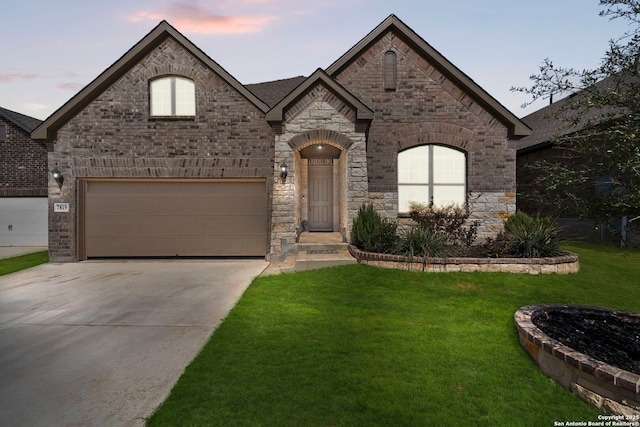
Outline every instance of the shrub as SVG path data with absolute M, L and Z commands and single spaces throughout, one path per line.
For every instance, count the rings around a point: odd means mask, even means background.
M 502 257 L 509 256 L 509 251 L 507 246 L 507 242 L 504 238 L 504 236 L 501 232 L 496 238 L 486 238 L 484 242 L 475 248 L 475 255 L 481 257 L 498 258 Z
M 382 218 L 380 226 L 380 242 L 379 246 L 382 253 L 392 253 L 398 240 L 397 233 L 397 229 L 398 225 L 396 221 L 385 218 Z
M 397 222 L 388 219 L 384 219 L 376 212 L 371 204 L 365 205 L 364 203 L 359 209 L 357 217 L 354 219 L 352 227 L 352 244 L 362 250 L 371 252 L 388 253 L 392 252 L 395 244 L 396 238 Z
M 468 222 L 470 212 L 466 207 L 462 207 L 454 204 L 436 208 L 432 201 L 426 205 L 412 203 L 410 207 L 410 217 L 418 224 L 420 228 L 425 228 L 430 230 L 436 235 L 441 237 L 449 248 L 450 255 L 461 255 L 467 252 L 469 248 L 473 245 L 477 236 L 477 230 L 480 224 L 479 220 Z
M 556 256 L 562 253 L 560 246 L 562 242 L 560 235 L 560 230 L 556 223 L 547 218 L 533 218 L 523 212 L 519 211 L 506 220 L 504 226 L 504 236 L 509 254 L 513 256 L 531 258 Z
M 427 228 L 418 226 L 414 226 L 405 229 L 396 246 L 396 253 L 407 257 L 410 261 L 415 257 L 419 257 L 423 258 L 423 264 L 426 264 L 426 258 L 431 257 L 445 257 L 448 253 L 444 237 Z

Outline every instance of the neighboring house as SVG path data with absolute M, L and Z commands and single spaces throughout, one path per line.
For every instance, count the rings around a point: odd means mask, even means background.
M 552 214 L 547 207 L 543 206 L 537 201 L 526 197 L 526 194 L 533 190 L 538 172 L 530 167 L 539 161 L 555 159 L 562 155 L 554 147 L 553 138 L 577 131 L 582 127 L 572 125 L 558 115 L 566 101 L 562 100 L 551 104 L 520 119 L 532 129 L 531 134 L 523 138 L 516 143 L 517 147 L 517 209 L 532 215 L 547 215 Z
M 32 137 L 53 143 L 48 169 L 58 168 L 65 177 L 61 187 L 49 179 L 51 260 L 72 261 L 96 257 L 153 256 L 264 256 L 275 262 L 295 243 L 301 231 L 339 231 L 348 239 L 353 218 L 363 203 L 371 203 L 387 217 L 395 218 L 407 213 L 409 202 L 469 203 L 473 218 L 481 219 L 480 237 L 494 236 L 502 227 L 503 219 L 515 211 L 516 153 L 511 141 L 529 135 L 529 128 L 392 14 L 327 69 L 318 69 L 310 76 L 244 86 L 164 20 L 163 22 L 35 130 Z M 69 203 L 69 212 L 54 212 L 54 203 Z
M 574 96 L 579 96 L 579 93 L 555 102 L 522 118 L 523 122 L 532 129 L 531 134 L 517 141 L 517 209 L 532 215 L 550 216 L 555 218 L 564 229 L 568 237 L 595 242 L 603 242 L 620 243 L 620 220 L 616 218 L 611 224 L 594 224 L 587 220 L 578 220 L 579 212 L 566 211 L 559 213 L 555 207 L 542 205 L 540 201 L 526 196 L 533 193 L 536 189 L 536 181 L 539 171 L 531 167 L 540 161 L 561 162 L 568 162 L 561 149 L 554 145 L 555 138 L 583 130 L 590 124 L 598 124 L 614 110 L 610 107 L 588 110 L 576 124 L 566 119 L 567 115 L 575 114 L 571 108 L 567 108 L 568 104 Z M 609 177 L 602 177 L 602 181 L 594 182 L 592 186 L 583 190 L 593 192 L 606 186 Z M 599 90 L 606 90 L 613 85 L 612 79 L 608 78 L 597 83 Z M 637 243 L 638 237 L 629 234 L 627 243 Z
M 47 224 L 47 181 L 47 148 L 43 142 L 32 140 L 30 134 L 43 121 L 0 107 L 0 246 L 47 246 L 48 231 Z

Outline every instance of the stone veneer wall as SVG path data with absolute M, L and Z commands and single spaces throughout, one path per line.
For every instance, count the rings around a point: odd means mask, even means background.
M 344 195 L 340 202 L 346 204 L 341 208 L 340 220 L 346 219 L 346 223 L 341 224 L 348 232 L 360 206 L 368 199 L 366 149 L 365 133 L 355 131 L 355 112 L 323 86 L 319 84 L 285 113 L 284 129 L 282 135 L 276 135 L 274 167 L 284 162 L 288 165 L 289 174 L 285 185 L 278 179 L 274 181 L 273 194 L 273 221 L 270 252 L 274 260 L 296 242 L 296 228 L 301 226 L 301 218 L 296 207 L 300 206 L 303 186 L 296 176 L 301 160 L 296 152 L 310 145 L 320 143 L 333 145 L 343 150 L 339 162 L 339 170 L 334 176 L 334 187 L 339 186 L 339 194 Z M 340 178 L 336 181 L 336 175 Z
M 515 202 L 516 194 L 511 192 L 484 192 L 482 193 L 470 193 L 468 198 L 469 206 L 471 213 L 469 221 L 479 220 L 481 224 L 478 229 L 477 241 L 481 242 L 488 238 L 495 238 L 499 232 L 503 230 L 504 221 L 515 212 L 516 205 Z M 385 218 L 395 219 L 397 216 L 397 192 L 369 192 L 369 201 L 380 215 Z M 412 222 L 407 217 L 405 222 Z
M 77 261 L 77 198 L 76 183 L 78 178 L 175 179 L 262 178 L 267 180 L 269 190 L 277 173 L 272 162 L 274 133 L 262 112 L 215 73 L 187 51 L 172 38 L 168 38 L 128 71 L 67 123 L 58 130 L 53 152 L 49 154 L 49 171 L 56 165 L 66 178 L 61 191 L 53 180 L 49 178 L 49 210 L 53 212 L 53 202 L 70 202 L 70 213 L 52 213 L 49 218 L 49 239 L 51 259 L 55 261 Z M 159 118 L 149 116 L 149 80 L 164 75 L 183 76 L 194 80 L 196 95 L 196 116 L 188 118 Z
M 511 215 L 515 213 L 516 207 L 516 194 L 512 192 L 470 192 L 468 199 L 469 209 L 471 213 L 469 220 L 480 220 L 480 224 L 477 237 L 477 241 L 483 241 L 487 238 L 496 238 L 497 234 L 503 230 L 504 221 Z

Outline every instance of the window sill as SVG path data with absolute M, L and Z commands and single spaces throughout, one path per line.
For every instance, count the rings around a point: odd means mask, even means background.
M 149 116 L 149 121 L 195 121 L 195 116 Z

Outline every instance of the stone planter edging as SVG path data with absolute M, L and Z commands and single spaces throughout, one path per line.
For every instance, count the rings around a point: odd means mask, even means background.
M 415 258 L 411 260 L 403 256 L 368 252 L 362 251 L 352 245 L 348 245 L 350 254 L 361 264 L 385 268 L 414 271 L 439 272 L 504 272 L 536 275 L 541 274 L 564 274 L 577 273 L 579 269 L 579 258 L 577 254 L 571 253 L 556 257 L 540 258 L 471 258 L 463 257 L 429 258 L 424 263 L 422 258 Z
M 618 311 L 593 307 L 562 305 L 533 305 L 522 307 L 514 313 L 514 317 L 516 328 L 521 345 L 545 374 L 589 403 L 606 412 L 631 417 L 622 419 L 636 421 L 640 420 L 640 376 L 596 359 L 563 344 L 547 335 L 533 323 L 533 317 L 539 312 L 549 308 L 573 309 L 596 313 L 601 312 L 612 313 L 619 317 L 640 322 L 640 316 Z

